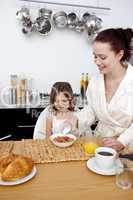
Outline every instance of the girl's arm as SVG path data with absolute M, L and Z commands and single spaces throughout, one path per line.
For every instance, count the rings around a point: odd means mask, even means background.
M 51 117 L 47 117 L 46 120 L 46 135 L 48 136 L 52 135 L 52 117 L 50 116 Z

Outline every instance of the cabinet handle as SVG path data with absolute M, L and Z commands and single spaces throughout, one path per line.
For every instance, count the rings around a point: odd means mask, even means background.
M 35 125 L 19 125 L 16 127 L 21 128 L 32 128 L 33 127 L 34 129 Z

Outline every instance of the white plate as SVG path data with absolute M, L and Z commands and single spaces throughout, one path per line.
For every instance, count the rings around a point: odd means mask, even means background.
M 64 137 L 67 136 L 73 139 L 73 141 L 69 142 L 56 142 L 54 139 L 59 136 L 63 137 L 63 136 L 62 134 L 54 134 L 50 136 L 50 140 L 51 140 L 53 144 L 59 147 L 63 148 L 71 146 L 76 140 L 76 138 L 73 134 L 69 134 L 65 135 L 64 136 Z
M 7 186 L 11 186 L 21 184 L 27 182 L 29 180 L 34 177 L 37 171 L 35 166 L 34 165 L 33 169 L 29 175 L 25 177 L 15 181 L 6 181 L 0 180 L 0 185 Z
M 120 160 L 121 159 L 117 159 L 115 164 L 113 168 L 106 170 L 102 169 L 97 166 L 95 161 L 95 157 L 92 158 L 91 158 L 87 161 L 87 165 L 88 169 L 89 169 L 94 172 L 101 175 L 115 175 L 116 173 L 116 167 L 121 166 L 122 166 L 122 164 Z

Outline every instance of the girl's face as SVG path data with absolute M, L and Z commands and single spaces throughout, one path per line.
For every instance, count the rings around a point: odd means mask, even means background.
M 116 53 L 112 50 L 110 45 L 109 43 L 95 42 L 94 41 L 93 47 L 94 61 L 98 67 L 99 71 L 103 74 L 106 74 L 111 73 L 116 70 L 116 68 L 120 63 L 120 61 L 123 55 L 123 50 L 122 50 L 118 53 Z
M 64 112 L 68 111 L 69 105 L 69 101 L 67 97 L 65 96 L 63 92 L 61 92 L 56 96 L 55 100 L 54 105 L 58 111 L 63 112 Z

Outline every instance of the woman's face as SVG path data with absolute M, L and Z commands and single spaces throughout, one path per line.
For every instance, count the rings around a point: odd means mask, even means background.
M 111 48 L 110 44 L 109 43 L 95 42 L 93 44 L 93 49 L 94 61 L 98 67 L 99 71 L 103 74 L 106 74 L 111 73 L 116 70 L 116 68 L 120 63 L 120 61 L 123 55 L 123 51 L 122 50 L 118 53 L 114 52 Z
M 63 112 L 64 112 L 68 111 L 69 105 L 69 101 L 67 97 L 65 96 L 63 92 L 61 92 L 56 96 L 55 100 L 54 105 L 58 111 Z

